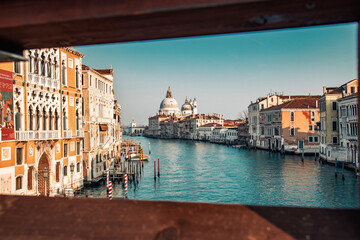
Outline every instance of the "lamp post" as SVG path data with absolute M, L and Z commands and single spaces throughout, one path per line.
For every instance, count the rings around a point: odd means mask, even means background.
M 47 184 L 48 174 L 48 170 L 46 166 L 43 170 L 43 175 L 45 187 L 44 186 L 45 190 L 45 196 L 47 196 Z
M 70 165 L 71 179 L 71 186 L 73 189 L 73 177 L 74 167 L 74 163 L 71 163 Z

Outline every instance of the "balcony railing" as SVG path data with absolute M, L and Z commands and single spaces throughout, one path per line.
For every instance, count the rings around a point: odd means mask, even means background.
M 57 130 L 41 130 L 39 131 L 16 131 L 15 134 L 16 140 L 21 141 L 42 140 L 46 140 L 59 139 L 60 137 L 60 132 Z
M 32 73 L 28 73 L 28 79 L 29 83 L 43 86 L 47 87 L 54 88 L 58 89 L 59 87 L 59 81 L 58 79 L 54 79 L 50 77 L 47 77 Z
M 84 136 L 84 130 L 82 129 L 80 130 L 76 130 L 76 136 L 79 138 L 83 138 Z
M 63 138 L 72 138 L 72 130 L 63 130 Z

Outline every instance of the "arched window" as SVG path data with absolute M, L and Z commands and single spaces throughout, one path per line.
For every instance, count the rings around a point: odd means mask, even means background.
M 64 169 L 64 174 L 63 172 L 64 176 L 67 176 L 68 170 L 67 171 L 67 166 L 64 166 L 63 171 Z
M 62 64 L 62 84 L 65 85 L 66 85 L 66 69 L 65 62 L 63 59 Z
M 76 88 L 79 88 L 79 75 L 78 66 L 76 66 L 75 76 L 75 80 Z
M 76 130 L 79 130 L 79 114 L 80 113 L 76 112 Z
M 47 66 L 47 77 L 51 77 L 52 76 L 51 61 L 50 56 L 48 56 L 48 60 L 46 64 Z
M 41 71 L 41 75 L 44 76 L 45 76 L 45 57 L 46 56 L 42 55 L 41 60 L 41 69 L 40 67 Z
M 39 67 L 39 63 L 38 59 L 39 61 L 38 56 L 39 58 L 37 51 L 35 51 L 34 56 L 34 73 L 37 74 L 39 73 L 39 69 L 38 71 Z
M 53 117 L 51 109 L 50 108 L 49 113 L 48 126 L 49 124 L 48 129 L 48 130 L 52 130 L 52 121 Z
M 46 111 L 44 107 L 43 109 L 43 115 L 42 113 L 43 117 L 43 130 L 46 130 Z
M 54 65 L 52 66 L 53 68 L 53 77 L 54 79 L 58 79 L 58 71 L 57 73 L 58 65 L 57 67 L 58 64 L 56 60 L 54 60 Z
M 33 130 L 33 112 L 32 108 L 29 108 L 29 130 Z
M 58 130 L 58 124 L 59 116 L 57 112 L 58 111 L 55 111 L 54 126 L 54 130 Z
M 22 176 L 18 176 L 16 179 L 16 190 L 18 190 L 22 189 Z
M 66 130 L 66 112 L 64 108 L 63 111 L 63 130 Z
M 35 130 L 40 130 L 40 111 L 37 107 L 36 114 L 36 123 Z

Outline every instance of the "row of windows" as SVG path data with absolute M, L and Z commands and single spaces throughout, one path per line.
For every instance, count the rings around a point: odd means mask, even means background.
M 16 177 L 16 190 L 20 190 L 23 189 L 23 176 L 20 176 Z M 31 166 L 28 171 L 28 190 L 31 190 L 32 188 L 32 181 L 33 183 L 32 175 L 33 169 Z M 57 162 L 56 167 L 56 174 L 55 172 L 56 178 L 56 182 L 59 182 L 60 180 L 60 162 Z M 68 167 L 66 164 L 63 168 L 63 175 L 66 176 L 68 175 Z M 80 162 L 76 163 L 76 172 L 80 172 Z
M 107 84 L 99 79 L 97 78 L 95 78 L 95 88 L 99 89 L 99 90 L 104 92 L 107 93 L 111 93 L 111 86 L 108 84 Z M 92 75 L 90 75 L 89 80 L 89 84 L 91 88 L 92 85 Z
M 23 164 L 24 158 L 24 148 L 20 147 L 22 148 L 16 148 L 16 164 L 19 165 Z M 63 147 L 63 151 L 64 157 L 68 157 L 68 143 L 64 143 Z M 80 142 L 76 142 L 76 154 L 79 155 L 81 154 L 81 147 Z

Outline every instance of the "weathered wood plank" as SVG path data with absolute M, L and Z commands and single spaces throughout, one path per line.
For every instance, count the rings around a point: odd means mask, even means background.
M 76 198 L 72 199 L 60 198 L 0 196 L 0 233 L 1 239 L 17 239 L 21 238 L 32 239 L 164 239 L 279 239 L 284 240 L 293 238 L 245 206 L 239 205 L 206 204 L 188 203 L 123 200 L 85 199 Z
M 80 45 L 147 40 L 216 34 L 253 31 L 328 24 L 356 21 L 360 18 L 360 2 L 356 0 L 319 0 L 309 1 L 301 0 L 295 1 L 273 0 L 264 1 L 254 0 L 204 0 L 168 1 L 155 0 L 141 1 L 77 0 L 49 1 L 42 0 L 34 1 L 20 0 L 16 1 L 0 1 L 0 38 L 23 48 L 30 48 L 72 45 Z

